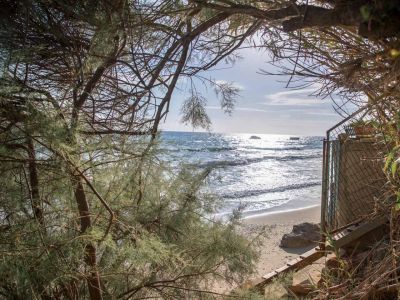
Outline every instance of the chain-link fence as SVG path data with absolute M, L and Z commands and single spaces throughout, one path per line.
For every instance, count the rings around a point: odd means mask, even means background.
M 378 145 L 374 136 L 373 126 L 369 122 L 371 115 L 367 108 L 362 108 L 327 131 L 327 135 L 324 141 L 323 162 L 323 173 L 321 219 L 321 225 L 324 232 L 329 233 L 333 233 L 348 225 L 356 222 L 373 212 L 377 195 L 378 196 L 385 181 L 384 175 L 382 170 L 383 166 Z

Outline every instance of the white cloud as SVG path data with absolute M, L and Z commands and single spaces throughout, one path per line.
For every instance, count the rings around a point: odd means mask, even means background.
M 324 102 L 319 99 L 313 96 L 309 95 L 316 91 L 313 87 L 313 89 L 309 88 L 310 89 L 296 90 L 292 90 L 279 92 L 267 95 L 265 95 L 266 102 L 265 105 L 274 106 L 312 106 L 319 105 Z
M 215 82 L 217 85 L 221 85 L 228 84 L 232 86 L 237 88 L 242 91 L 245 89 L 243 85 L 240 84 L 235 82 L 231 82 L 224 80 L 217 80 Z
M 260 109 L 248 107 L 237 107 L 233 110 L 244 111 L 259 112 L 267 112 L 267 110 Z
M 333 111 L 332 112 L 328 111 L 321 110 L 318 110 L 314 111 L 308 111 L 303 113 L 307 115 L 317 116 L 336 117 L 340 116 L 339 115 Z
M 206 109 L 211 110 L 221 110 L 221 107 L 219 106 L 205 106 Z
M 237 111 L 241 111 L 258 112 L 267 112 L 267 110 L 260 109 L 249 107 L 235 107 L 233 111 L 233 112 Z M 221 107 L 217 106 L 206 106 L 206 109 L 213 110 L 221 110 Z

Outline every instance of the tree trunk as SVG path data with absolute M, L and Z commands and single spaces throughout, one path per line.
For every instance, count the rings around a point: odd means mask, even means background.
M 85 247 L 85 263 L 92 269 L 87 279 L 89 293 L 92 300 L 101 300 L 102 298 L 100 278 L 98 271 L 96 269 L 96 249 L 94 245 L 88 242 Z M 74 176 L 73 180 L 75 183 L 75 196 L 79 212 L 80 218 L 80 231 L 83 235 L 91 225 L 91 215 L 90 217 L 89 207 L 83 185 L 82 178 L 79 176 Z
M 32 206 L 33 212 L 35 217 L 38 221 L 44 228 L 44 218 L 42 208 L 39 191 L 39 184 L 37 167 L 36 162 L 36 155 L 32 139 L 29 136 L 27 139 L 28 159 L 29 157 L 28 164 L 29 176 L 30 190 L 30 194 L 32 202 Z

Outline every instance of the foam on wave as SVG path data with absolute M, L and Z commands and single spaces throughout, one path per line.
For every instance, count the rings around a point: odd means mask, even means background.
M 267 189 L 247 190 L 238 191 L 222 194 L 221 197 L 227 199 L 231 199 L 244 198 L 254 196 L 258 196 L 263 194 L 279 192 L 284 192 L 289 190 L 293 190 L 306 188 L 320 185 L 322 183 L 318 182 L 310 182 L 308 183 L 301 183 L 283 186 L 272 188 Z

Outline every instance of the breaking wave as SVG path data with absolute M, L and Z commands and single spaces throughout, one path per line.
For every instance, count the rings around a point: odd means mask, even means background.
M 243 148 L 246 148 L 244 149 L 261 150 L 279 151 L 302 150 L 307 150 L 307 148 L 303 147 L 258 147 L 248 146 Z
M 305 155 L 301 156 L 297 155 L 289 155 L 287 156 L 265 156 L 257 158 L 240 159 L 234 160 L 226 160 L 210 161 L 196 165 L 197 167 L 206 168 L 220 168 L 232 166 L 243 166 L 268 160 L 284 161 L 303 160 L 320 158 L 322 155 Z
M 221 197 L 227 199 L 245 198 L 247 197 L 256 196 L 269 193 L 282 192 L 288 191 L 289 190 L 293 190 L 311 187 L 320 185 L 322 183 L 318 182 L 310 182 L 308 183 L 302 183 L 289 185 L 278 187 L 266 189 L 248 190 L 237 191 L 223 194 L 222 193 Z

